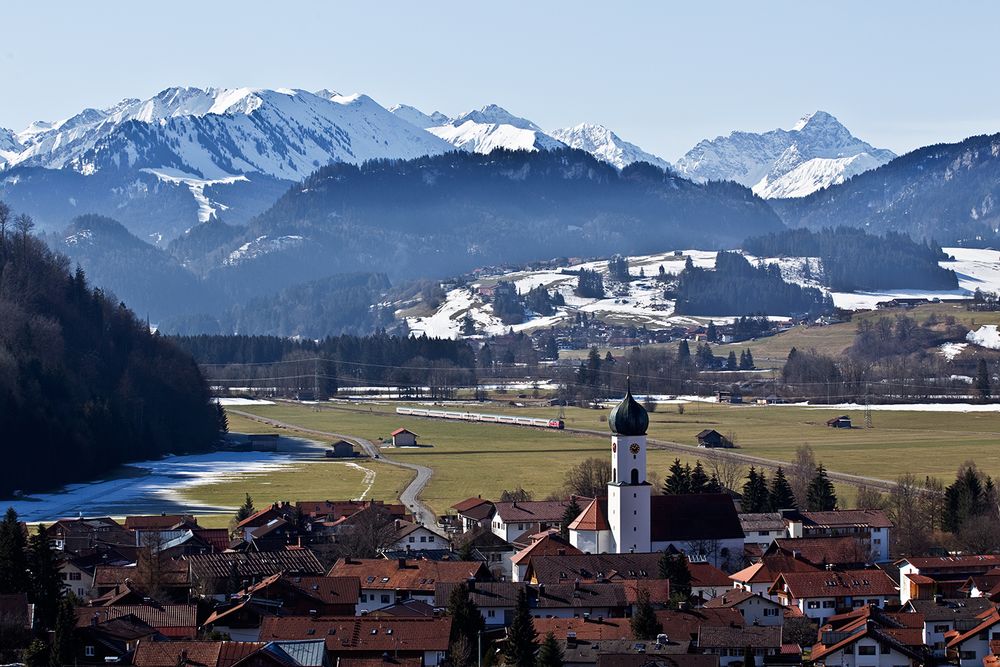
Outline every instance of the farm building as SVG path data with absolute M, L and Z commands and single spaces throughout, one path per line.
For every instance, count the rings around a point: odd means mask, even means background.
M 332 444 L 330 449 L 326 451 L 326 456 L 333 458 L 349 458 L 355 456 L 354 446 L 350 443 L 344 440 L 341 440 Z
M 831 419 L 826 422 L 827 426 L 834 428 L 845 428 L 849 429 L 853 427 L 852 426 L 851 417 L 844 415 L 837 417 Z
M 706 429 L 697 434 L 698 446 L 705 448 L 731 448 L 735 445 L 727 438 L 714 429 Z
M 417 436 L 418 435 L 404 428 L 399 428 L 391 433 L 393 446 L 398 447 L 417 446 Z
M 272 433 L 263 433 L 259 434 L 248 434 L 247 440 L 251 449 L 255 451 L 277 451 L 279 435 Z
M 743 401 L 742 396 L 738 393 L 730 391 L 721 390 L 716 392 L 716 398 L 718 403 L 722 403 L 741 404 Z

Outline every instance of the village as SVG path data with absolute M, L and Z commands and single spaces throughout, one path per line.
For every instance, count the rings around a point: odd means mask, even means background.
M 57 570 L 59 602 L 29 591 L 11 591 L 9 573 L 0 600 L 0 643 L 7 652 L 23 648 L 44 615 L 56 616 L 53 650 L 63 650 L 65 665 L 129 664 L 144 667 L 273 665 L 315 667 L 394 665 L 428 666 L 489 664 L 730 666 L 803 665 L 895 667 L 946 664 L 963 667 L 995 664 L 1000 650 L 1000 556 L 990 553 L 941 553 L 917 557 L 894 554 L 896 527 L 882 509 L 810 510 L 772 506 L 767 512 L 743 510 L 756 501 L 705 483 L 695 492 L 654 495 L 647 477 L 647 410 L 628 393 L 609 413 L 611 478 L 603 493 L 552 500 L 469 497 L 433 520 L 405 504 L 374 500 L 276 501 L 257 511 L 249 497 L 229 528 L 206 528 L 190 514 L 66 518 L 30 529 L 9 514 L 0 531 L 0 558 L 10 558 L 9 545 L 32 534 L 29 558 L 50 558 Z M 708 448 L 728 446 L 723 435 L 709 429 L 698 436 Z M 416 445 L 416 434 L 402 428 L 392 435 L 399 446 Z M 329 456 L 351 456 L 350 443 L 337 442 Z

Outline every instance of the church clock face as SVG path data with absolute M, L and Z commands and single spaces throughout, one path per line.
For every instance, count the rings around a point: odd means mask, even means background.
M 640 452 L 640 447 L 638 443 L 632 443 L 630 447 L 630 452 L 635 455 L 636 455 Z

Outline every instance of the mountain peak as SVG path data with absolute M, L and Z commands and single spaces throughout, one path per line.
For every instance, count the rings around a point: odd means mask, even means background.
M 647 162 L 666 170 L 671 168 L 668 162 L 621 138 L 606 126 L 590 123 L 581 123 L 573 127 L 556 130 L 549 134 L 556 139 L 571 147 L 589 152 L 599 159 L 620 169 L 635 162 Z
M 814 113 L 803 115 L 793 127 L 791 131 L 801 131 L 808 126 L 814 127 L 819 126 L 829 126 L 834 125 L 843 127 L 836 117 L 822 110 L 818 110 Z
M 482 124 L 509 125 L 516 128 L 541 132 L 541 128 L 529 120 L 514 115 L 505 109 L 495 104 L 489 104 L 477 110 L 472 110 L 453 119 L 452 125 L 459 126 L 468 121 Z

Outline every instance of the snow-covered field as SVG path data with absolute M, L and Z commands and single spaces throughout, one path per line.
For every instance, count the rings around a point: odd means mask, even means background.
M 970 331 L 967 335 L 967 340 L 972 344 L 995 350 L 1000 349 L 1000 334 L 996 325 L 982 325 L 978 330 Z
M 220 451 L 204 454 L 166 457 L 159 460 L 134 463 L 129 466 L 140 469 L 146 474 L 71 485 L 58 493 L 40 494 L 3 503 L 14 507 L 21 519 L 27 521 L 50 521 L 64 517 L 87 516 L 120 516 L 135 514 L 180 511 L 199 514 L 230 511 L 235 508 L 213 506 L 189 501 L 183 493 L 199 486 L 244 478 L 248 475 L 264 474 L 286 468 L 301 460 L 301 456 L 293 453 L 245 452 Z
M 514 272 L 482 278 L 466 287 L 456 288 L 448 292 L 442 305 L 430 316 L 405 318 L 412 332 L 435 337 L 452 338 L 459 337 L 466 315 L 473 320 L 477 333 L 495 335 L 510 331 L 530 331 L 552 327 L 583 312 L 602 320 L 633 324 L 654 329 L 707 322 L 709 318 L 694 318 L 674 315 L 674 302 L 663 297 L 662 285 L 654 279 L 662 265 L 666 274 L 675 275 L 683 269 L 686 257 L 690 257 L 696 267 L 714 268 L 717 253 L 713 251 L 685 250 L 627 258 L 631 274 L 648 276 L 622 286 L 609 280 L 606 260 L 582 263 L 559 269 Z M 945 247 L 945 252 L 954 257 L 954 261 L 941 262 L 941 266 L 955 270 L 959 280 L 959 289 L 939 291 L 901 289 L 876 292 L 831 292 L 835 306 L 849 310 L 871 310 L 880 302 L 896 298 L 954 299 L 970 298 L 977 287 L 985 291 L 1000 291 L 1000 251 Z M 531 316 L 521 324 L 505 325 L 494 315 L 492 306 L 479 292 L 501 280 L 511 281 L 522 294 L 540 285 L 563 296 L 566 305 L 550 316 Z M 792 257 L 762 258 L 746 255 L 750 261 L 779 265 L 785 280 L 812 287 L 822 287 L 815 278 L 823 269 L 818 258 Z M 606 299 L 588 299 L 575 296 L 576 276 L 571 273 L 581 269 L 597 270 L 605 276 Z M 716 323 L 728 323 L 733 317 L 713 317 Z M 950 347 L 945 353 L 959 353 Z

